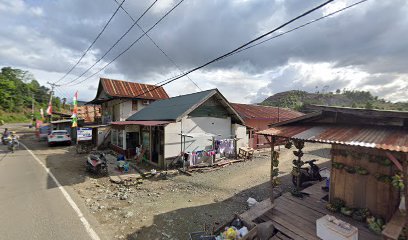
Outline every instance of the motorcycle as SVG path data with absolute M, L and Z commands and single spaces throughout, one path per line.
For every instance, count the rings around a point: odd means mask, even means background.
M 19 143 L 17 139 L 11 139 L 8 143 L 8 148 L 13 154 L 15 150 L 19 145 Z
M 322 181 L 323 179 L 320 173 L 321 170 L 320 169 L 316 164 L 313 164 L 318 160 L 309 160 L 311 161 L 307 161 L 304 163 L 308 163 L 310 167 L 310 169 L 306 167 L 307 168 L 301 168 L 298 176 L 297 176 L 293 175 L 292 176 L 292 182 L 296 187 L 297 185 L 297 181 L 299 176 L 300 180 L 300 186 L 304 185 L 303 184 L 303 183 L 311 181 Z
M 8 145 L 11 139 L 10 140 L 10 136 L 5 136 L 3 133 L 2 138 L 2 144 L 4 145 Z
M 104 174 L 106 175 L 108 173 L 107 160 L 105 156 L 105 153 L 101 153 L 97 152 L 98 153 L 90 153 L 92 154 L 88 155 L 86 165 L 86 170 L 95 174 Z

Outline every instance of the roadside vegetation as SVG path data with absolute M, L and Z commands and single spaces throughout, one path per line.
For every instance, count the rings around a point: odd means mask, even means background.
M 278 93 L 269 97 L 262 102 L 261 105 L 265 105 L 290 108 L 300 111 L 304 111 L 306 105 L 311 104 L 346 107 L 373 109 L 389 110 L 408 111 L 408 102 L 398 102 L 394 103 L 372 95 L 369 91 L 347 90 L 345 89 L 342 90 L 338 89 L 334 92 L 321 92 L 311 93 L 304 91 L 294 90 Z
M 28 122 L 32 117 L 32 104 L 33 102 L 35 111 L 34 116 L 36 119 L 40 118 L 40 113 L 39 109 L 42 108 L 46 111 L 49 99 L 49 90 L 46 86 L 41 86 L 30 72 L 9 67 L 5 67 L 1 69 L 0 76 L 0 122 L 10 123 L 11 122 Z M 58 111 L 62 106 L 62 102 L 60 98 L 53 98 L 53 109 Z

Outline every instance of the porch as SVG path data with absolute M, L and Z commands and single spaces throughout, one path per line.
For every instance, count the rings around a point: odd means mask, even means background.
M 358 229 L 358 239 L 369 239 L 371 240 L 382 239 L 381 235 L 377 235 L 369 230 L 364 223 L 355 220 L 349 217 L 346 217 L 341 214 L 328 211 L 325 207 L 327 202 L 321 199 L 329 194 L 320 188 L 325 185 L 324 181 L 313 185 L 303 190 L 302 193 L 306 193 L 309 194 L 302 199 L 293 196 L 288 192 L 275 199 L 273 208 L 271 205 L 270 198 L 265 200 L 241 215 L 242 218 L 250 220 L 258 224 L 267 221 L 271 221 L 276 229 L 288 238 L 283 239 L 316 240 L 321 239 L 316 236 L 316 220 L 326 215 L 331 215 L 350 224 Z

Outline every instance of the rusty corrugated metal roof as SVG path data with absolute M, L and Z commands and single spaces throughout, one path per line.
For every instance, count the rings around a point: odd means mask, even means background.
M 304 115 L 303 113 L 292 110 L 291 109 L 274 107 L 270 106 L 266 106 L 247 104 L 231 103 L 235 110 L 239 113 L 242 118 L 247 119 L 267 120 L 271 119 L 275 120 L 279 118 L 280 121 L 282 121 L 298 117 Z
M 113 125 L 138 125 L 149 126 L 153 126 L 164 125 L 170 123 L 170 121 L 118 121 L 110 123 Z
M 408 130 L 403 128 L 393 127 L 368 126 L 360 125 L 352 126 L 338 125 L 312 124 L 314 125 L 302 125 L 282 126 L 278 126 L 265 130 L 259 132 L 259 134 L 264 135 L 275 136 L 296 139 L 312 142 L 319 142 L 323 143 L 347 145 L 374 148 L 385 150 L 395 151 L 408 153 Z
M 115 97 L 136 98 L 157 100 L 160 99 L 165 99 L 170 98 L 166 92 L 163 87 L 156 88 L 156 90 L 148 91 L 158 86 L 147 84 L 143 84 L 134 82 L 130 82 L 119 80 L 108 79 L 104 78 L 100 78 L 100 81 L 105 92 L 110 96 Z

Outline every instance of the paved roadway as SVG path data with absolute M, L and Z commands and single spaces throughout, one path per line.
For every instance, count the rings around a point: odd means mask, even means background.
M 36 161 L 32 155 L 22 147 L 14 153 L 8 153 L 6 146 L 0 145 L 0 239 L 4 240 L 25 239 L 39 239 L 43 240 L 52 239 L 68 239 L 87 240 L 92 239 L 86 230 L 78 215 L 71 206 L 61 191 L 43 167 Z

